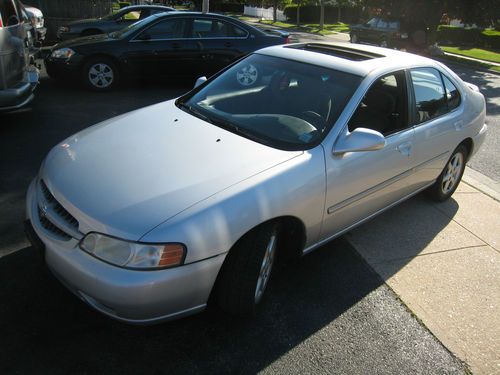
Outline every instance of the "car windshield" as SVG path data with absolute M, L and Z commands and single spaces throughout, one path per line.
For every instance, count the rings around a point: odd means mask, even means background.
M 111 38 L 119 39 L 127 36 L 140 29 L 145 25 L 149 23 L 152 19 L 156 18 L 155 14 L 131 24 L 122 29 L 118 31 L 113 32 L 109 34 Z
M 277 148 L 288 150 L 303 150 L 311 148 L 320 143 L 336 121 L 355 90 L 361 82 L 361 77 L 347 73 L 313 65 L 265 55 L 253 54 L 228 69 L 203 87 L 188 94 L 177 101 L 179 107 L 213 124 L 261 143 Z

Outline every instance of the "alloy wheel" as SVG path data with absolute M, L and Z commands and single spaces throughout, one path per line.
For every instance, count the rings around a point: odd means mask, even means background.
M 275 257 L 276 250 L 277 236 L 275 231 L 271 236 L 267 245 L 265 253 L 262 261 L 259 275 L 255 291 L 255 295 L 254 300 L 257 305 L 261 300 L 270 277 L 271 272 Z
M 89 81 L 93 86 L 97 88 L 102 89 L 109 87 L 113 83 L 114 77 L 114 73 L 112 68 L 108 64 L 104 63 L 96 63 L 91 66 L 88 71 L 88 77 Z
M 462 153 L 458 152 L 453 156 L 448 163 L 446 171 L 442 179 L 441 188 L 443 194 L 447 194 L 454 189 L 458 182 L 459 182 L 463 167 L 464 159 Z

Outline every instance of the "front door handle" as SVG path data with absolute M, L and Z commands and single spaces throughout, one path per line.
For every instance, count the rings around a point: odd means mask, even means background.
M 410 156 L 412 147 L 412 143 L 410 142 L 405 142 L 397 146 L 397 150 L 402 154 L 408 156 Z

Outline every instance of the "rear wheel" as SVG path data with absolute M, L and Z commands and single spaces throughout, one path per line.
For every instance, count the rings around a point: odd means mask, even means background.
M 218 304 L 222 309 L 230 313 L 241 316 L 251 316 L 255 314 L 257 305 L 261 302 L 269 281 L 276 256 L 278 236 L 278 223 L 269 223 L 252 230 L 236 243 L 227 256 L 217 282 L 215 293 L 215 297 Z
M 428 189 L 428 193 L 433 200 L 440 201 L 445 201 L 454 193 L 460 182 L 465 169 L 465 166 L 468 154 L 467 148 L 464 145 L 460 145 L 455 149 L 442 172 L 434 184 Z
M 85 85 L 89 88 L 95 91 L 109 91 L 116 87 L 119 81 L 120 77 L 119 71 L 113 61 L 105 57 L 97 57 L 90 60 L 84 65 L 82 77 Z

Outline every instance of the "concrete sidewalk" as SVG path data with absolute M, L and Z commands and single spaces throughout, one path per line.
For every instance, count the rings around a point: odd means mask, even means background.
M 420 195 L 392 209 L 348 234 L 347 238 L 370 265 L 396 293 L 409 308 L 447 348 L 470 366 L 474 374 L 500 374 L 500 202 L 494 198 L 498 191 L 493 190 L 488 195 L 468 184 L 477 180 L 477 174 L 468 170 L 467 176 L 449 201 L 442 203 L 435 203 Z M 477 186 L 483 191 L 485 186 Z

